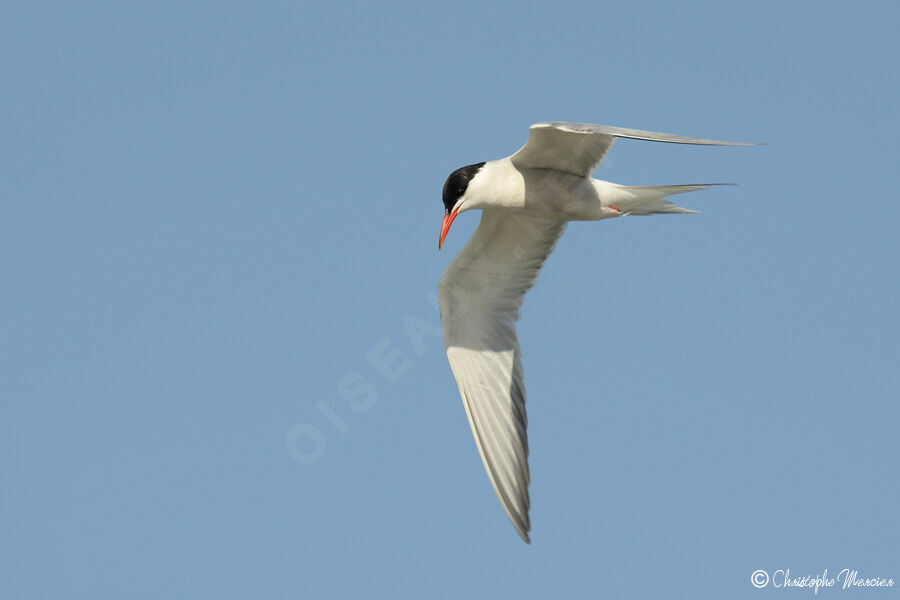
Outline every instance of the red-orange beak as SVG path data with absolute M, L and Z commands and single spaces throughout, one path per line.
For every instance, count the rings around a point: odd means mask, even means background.
M 449 214 L 445 214 L 442 225 L 440 234 L 439 243 L 439 250 L 441 249 L 450 227 L 452 223 L 456 217 L 458 213 L 458 208 L 454 208 Z

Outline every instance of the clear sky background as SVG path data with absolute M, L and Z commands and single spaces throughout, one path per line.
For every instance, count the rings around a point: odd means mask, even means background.
M 756 598 L 812 592 L 752 588 L 751 572 L 789 568 L 794 576 L 851 568 L 900 581 L 898 486 L 900 133 L 898 10 L 894 3 L 607 2 L 479 3 L 177 2 L 23 2 L 0 9 L 0 561 L 2 598 Z M 482 468 L 444 352 L 432 301 L 440 274 L 475 229 L 478 214 L 462 215 L 438 253 L 442 182 L 457 166 L 508 156 L 526 141 L 529 124 L 544 120 L 583 121 L 729 140 L 768 142 L 756 148 L 704 148 L 620 140 L 596 176 L 624 184 L 741 183 L 677 198 L 703 213 L 572 224 L 525 302 L 520 330 L 529 395 L 533 544 L 524 545 L 506 518 Z M 894 590 L 819 591 L 819 597 L 888 597 Z

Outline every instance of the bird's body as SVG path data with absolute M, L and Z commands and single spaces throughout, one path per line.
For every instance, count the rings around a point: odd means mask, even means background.
M 693 212 L 665 200 L 668 195 L 702 189 L 712 184 L 667 186 L 627 187 L 589 177 L 617 137 L 693 144 L 744 145 L 596 125 L 568 123 L 542 123 L 534 125 L 527 145 L 508 158 L 463 167 L 451 174 L 444 187 L 445 216 L 439 246 L 458 213 L 481 208 L 483 217 L 471 239 L 442 274 L 439 286 L 439 304 L 448 359 L 452 368 L 480 454 L 494 488 L 509 518 L 525 541 L 529 541 L 529 486 L 526 398 L 521 357 L 515 326 L 523 298 L 570 220 L 597 220 L 619 216 Z
M 564 220 L 594 220 L 619 215 L 617 211 L 608 209 L 618 199 L 623 199 L 625 195 L 620 186 L 606 182 L 551 169 L 529 168 L 519 168 L 508 158 L 486 162 L 468 187 L 473 199 L 472 204 L 466 206 L 466 210 L 517 209 L 531 215 Z

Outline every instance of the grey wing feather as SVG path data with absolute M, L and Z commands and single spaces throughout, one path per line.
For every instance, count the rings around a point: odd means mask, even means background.
M 757 145 L 752 143 L 722 141 L 601 125 L 563 122 L 548 122 L 531 125 L 529 139 L 525 146 L 509 158 L 519 167 L 554 169 L 584 176 L 589 175 L 602 161 L 617 137 L 649 141 L 699 145 L 732 146 L 744 146 Z
M 442 275 L 439 290 L 439 303 L 447 355 L 458 386 L 477 447 L 490 480 L 506 513 L 523 539 L 529 541 L 529 483 L 526 400 L 521 354 L 515 327 L 524 295 L 533 284 L 542 266 L 565 227 L 565 222 L 531 217 L 506 211 L 486 210 L 474 235 Z

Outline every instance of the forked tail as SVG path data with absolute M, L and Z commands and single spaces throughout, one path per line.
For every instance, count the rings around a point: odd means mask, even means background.
M 659 186 L 618 186 L 615 202 L 615 206 L 624 214 L 637 215 L 647 215 L 665 213 L 698 213 L 698 211 L 688 209 L 678 206 L 666 199 L 666 196 L 705 189 L 712 186 L 718 186 L 737 185 L 729 183 L 707 183 L 705 184 L 694 184 Z

